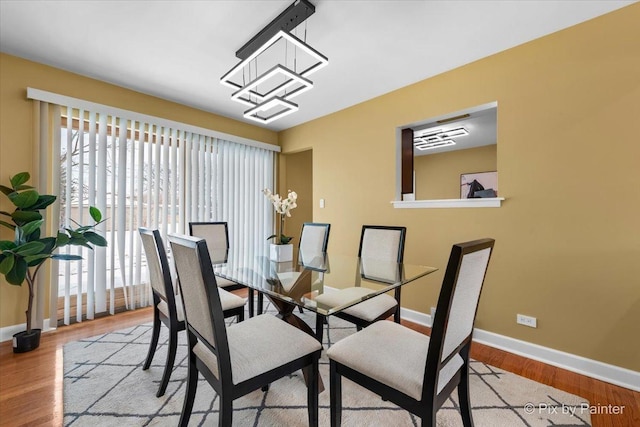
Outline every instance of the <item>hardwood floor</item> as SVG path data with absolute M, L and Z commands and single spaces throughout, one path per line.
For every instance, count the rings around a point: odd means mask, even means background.
M 39 349 L 25 354 L 13 354 L 11 342 L 0 343 L 0 425 L 5 426 L 61 426 L 63 419 L 62 373 L 63 368 L 62 351 L 65 343 L 151 321 L 152 310 L 148 308 L 60 328 L 56 331 L 43 334 Z M 497 367 L 585 398 L 602 410 L 609 405 L 624 406 L 623 413 L 619 415 L 593 414 L 591 418 L 594 427 L 618 427 L 640 426 L 640 393 L 623 388 L 479 344 L 473 344 L 471 357 Z M 428 333 L 429 329 L 418 325 L 405 323 L 410 327 L 423 333 Z
M 582 375 L 517 355 L 474 342 L 471 348 L 471 357 L 475 359 L 499 368 L 587 399 L 600 413 L 596 414 L 591 413 L 592 427 L 623 427 L 640 426 L 640 392 L 636 392 Z M 420 332 L 429 334 L 429 328 L 407 322 L 402 323 Z M 612 412 L 613 406 L 622 407 L 622 415 L 608 415 L 605 411 Z

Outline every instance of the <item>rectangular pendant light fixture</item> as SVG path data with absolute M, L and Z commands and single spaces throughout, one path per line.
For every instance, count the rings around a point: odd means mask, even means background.
M 291 5 L 236 52 L 236 56 L 242 60 L 220 78 L 221 83 L 235 90 L 230 98 L 251 108 L 244 113 L 243 117 L 266 124 L 299 110 L 297 105 L 289 100 L 309 90 L 314 86 L 308 77 L 328 64 L 329 59 L 290 32 L 315 12 L 315 7 L 307 0 L 296 0 Z M 289 68 L 286 63 L 288 50 L 290 45 L 296 67 Z M 274 55 L 278 58 L 280 50 L 275 46 L 285 44 L 283 61 L 273 61 Z M 265 64 L 262 54 L 267 58 L 267 71 L 260 74 L 256 71 L 259 64 Z M 249 73 L 250 83 L 245 83 L 247 69 Z M 298 66 L 303 71 L 297 71 Z
M 313 87 L 313 83 L 309 80 L 281 65 L 277 65 L 232 94 L 232 99 L 250 106 L 255 106 L 264 100 L 275 96 L 279 96 L 285 99 L 290 99 L 300 94 L 305 92 Z M 283 75 L 287 80 L 264 93 L 260 92 L 257 86 L 266 84 L 270 80 L 277 79 Z M 294 85 L 293 90 L 287 92 L 283 95 L 277 95 L 287 90 Z M 251 99 L 255 98 L 257 102 Z
M 444 147 L 457 144 L 450 138 L 469 135 L 469 132 L 463 127 L 459 127 L 448 130 L 438 129 L 428 129 L 423 133 L 416 132 L 414 135 L 414 147 L 419 150 L 426 150 Z
M 422 151 L 432 149 L 439 148 L 447 146 L 455 145 L 455 141 L 451 140 L 443 140 L 445 141 L 428 142 L 424 142 L 414 143 L 414 147 L 417 149 Z
M 298 111 L 298 105 L 292 102 L 286 100 L 280 97 L 274 97 L 244 112 L 244 117 L 261 123 L 266 124 L 292 113 Z M 277 112 L 269 114 L 269 110 L 272 110 L 277 107 Z M 266 115 L 260 115 L 260 113 L 264 113 Z
M 224 75 L 221 77 L 221 83 L 235 89 L 240 89 L 245 86 L 234 80 L 240 72 L 253 60 L 263 53 L 270 47 L 280 40 L 284 40 L 292 44 L 306 54 L 317 61 L 298 74 L 302 77 L 308 77 L 312 74 L 328 64 L 328 58 L 323 55 L 295 36 L 284 30 L 281 30 L 245 59 L 240 62 Z

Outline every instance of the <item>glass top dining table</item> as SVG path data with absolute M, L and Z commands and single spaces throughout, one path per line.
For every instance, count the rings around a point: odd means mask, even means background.
M 404 263 L 388 262 L 372 259 L 324 253 L 300 253 L 297 260 L 286 262 L 274 262 L 266 256 L 248 254 L 241 250 L 229 252 L 225 251 L 209 250 L 214 272 L 218 276 L 248 287 L 250 300 L 253 301 L 253 293 L 256 291 L 266 296 L 278 311 L 278 316 L 290 324 L 312 335 L 322 344 L 326 317 L 340 312 L 354 305 L 407 284 L 436 271 L 434 267 Z M 315 331 L 301 318 L 293 312 L 298 306 L 316 313 Z M 321 377 L 318 382 L 319 393 L 325 389 Z M 262 308 L 259 297 L 258 312 Z M 307 382 L 307 372 L 303 371 Z
M 248 256 L 241 251 L 228 253 L 212 251 L 211 256 L 214 271 L 216 275 L 246 286 L 267 296 L 279 311 L 280 315 L 291 323 L 291 319 L 286 319 L 293 314 L 293 309 L 298 306 L 318 314 L 319 319 L 332 315 L 363 301 L 407 284 L 436 271 L 434 267 L 404 263 L 388 262 L 380 260 L 324 253 L 305 254 L 301 252 L 297 260 L 286 262 L 274 262 L 266 256 Z

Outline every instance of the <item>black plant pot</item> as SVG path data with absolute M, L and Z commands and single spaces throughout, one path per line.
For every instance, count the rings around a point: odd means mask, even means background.
M 25 331 L 20 332 L 13 335 L 13 353 L 22 353 L 31 351 L 39 347 L 40 341 L 41 329 L 32 329 L 30 334 Z

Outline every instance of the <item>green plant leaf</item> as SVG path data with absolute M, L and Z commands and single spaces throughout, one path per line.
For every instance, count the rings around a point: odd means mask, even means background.
M 9 273 L 13 267 L 15 262 L 15 258 L 13 253 L 8 253 L 0 263 L 0 274 L 1 274 L 5 275 Z
M 35 255 L 41 253 L 41 251 L 45 249 L 45 244 L 37 241 L 29 242 L 18 247 L 13 251 L 18 255 L 24 256 Z
M 20 185 L 16 187 L 15 190 L 18 191 L 30 189 L 34 189 L 35 187 L 28 185 Z
M 56 246 L 56 238 L 52 237 L 46 237 L 38 240 L 45 245 L 45 249 L 41 252 L 44 253 L 51 254 Z
M 71 237 L 69 243 L 69 245 L 82 246 L 90 249 L 94 249 L 88 244 L 87 240 L 82 237 Z
M 22 228 L 18 227 L 15 227 L 14 234 L 14 241 L 17 246 L 24 244 L 26 242 L 24 238 L 24 234 Z
M 0 191 L 6 195 L 8 196 L 10 194 L 14 192 L 14 190 L 10 188 L 3 185 L 0 185 Z
M 13 230 L 15 229 L 15 225 L 0 220 L 0 225 L 2 225 Z
M 266 240 L 269 240 L 278 236 L 275 234 L 272 235 L 266 238 Z
M 60 232 L 58 232 L 56 240 L 56 243 L 59 247 L 68 245 L 69 243 L 70 238 L 69 237 L 66 233 Z
M 35 231 L 40 229 L 40 227 L 43 223 L 44 221 L 42 218 L 41 220 L 33 221 L 26 224 L 22 226 L 22 229 L 25 236 L 29 235 Z
M 44 209 L 53 203 L 57 198 L 56 196 L 52 195 L 39 195 L 37 202 L 32 206 L 28 209 L 35 210 L 39 210 Z
M 24 209 L 29 208 L 37 202 L 40 195 L 37 191 L 33 190 L 28 190 L 19 193 L 15 192 L 10 194 L 8 197 L 17 208 Z
M 40 240 L 41 230 L 42 229 L 38 228 L 31 233 L 27 235 L 25 235 L 25 240 L 28 241 L 35 241 Z
M 26 211 L 16 210 L 11 216 L 16 224 L 21 225 L 25 224 L 29 222 L 38 220 L 42 219 L 42 215 L 36 211 Z
M 79 239 L 83 239 L 83 237 L 82 233 L 70 228 L 66 228 L 64 229 L 68 232 L 72 239 L 74 238 Z
M 10 178 L 10 182 L 12 186 L 14 189 L 19 186 L 27 182 L 30 178 L 30 174 L 27 172 L 21 172 Z
M 32 267 L 37 265 L 41 263 L 52 256 L 48 253 L 43 253 L 41 254 L 33 255 L 24 257 L 25 261 L 27 262 L 29 267 Z
M 51 258 L 61 260 L 68 260 L 66 261 L 73 260 L 83 260 L 82 256 L 78 255 L 68 254 L 55 254 L 51 256 Z
M 90 214 L 94 221 L 97 223 L 101 222 L 102 218 L 102 214 L 100 210 L 97 208 L 93 206 L 90 206 L 89 211 Z
M 27 262 L 23 258 L 17 257 L 15 260 L 13 267 L 5 276 L 8 283 L 19 286 L 23 283 L 26 277 L 27 269 Z
M 0 250 L 5 251 L 14 249 L 16 246 L 17 245 L 13 242 L 4 240 L 6 241 L 0 241 Z
M 107 240 L 102 236 L 96 233 L 91 231 L 88 231 L 84 233 L 84 238 L 85 236 L 86 240 L 93 244 L 97 246 L 106 247 L 107 245 Z

